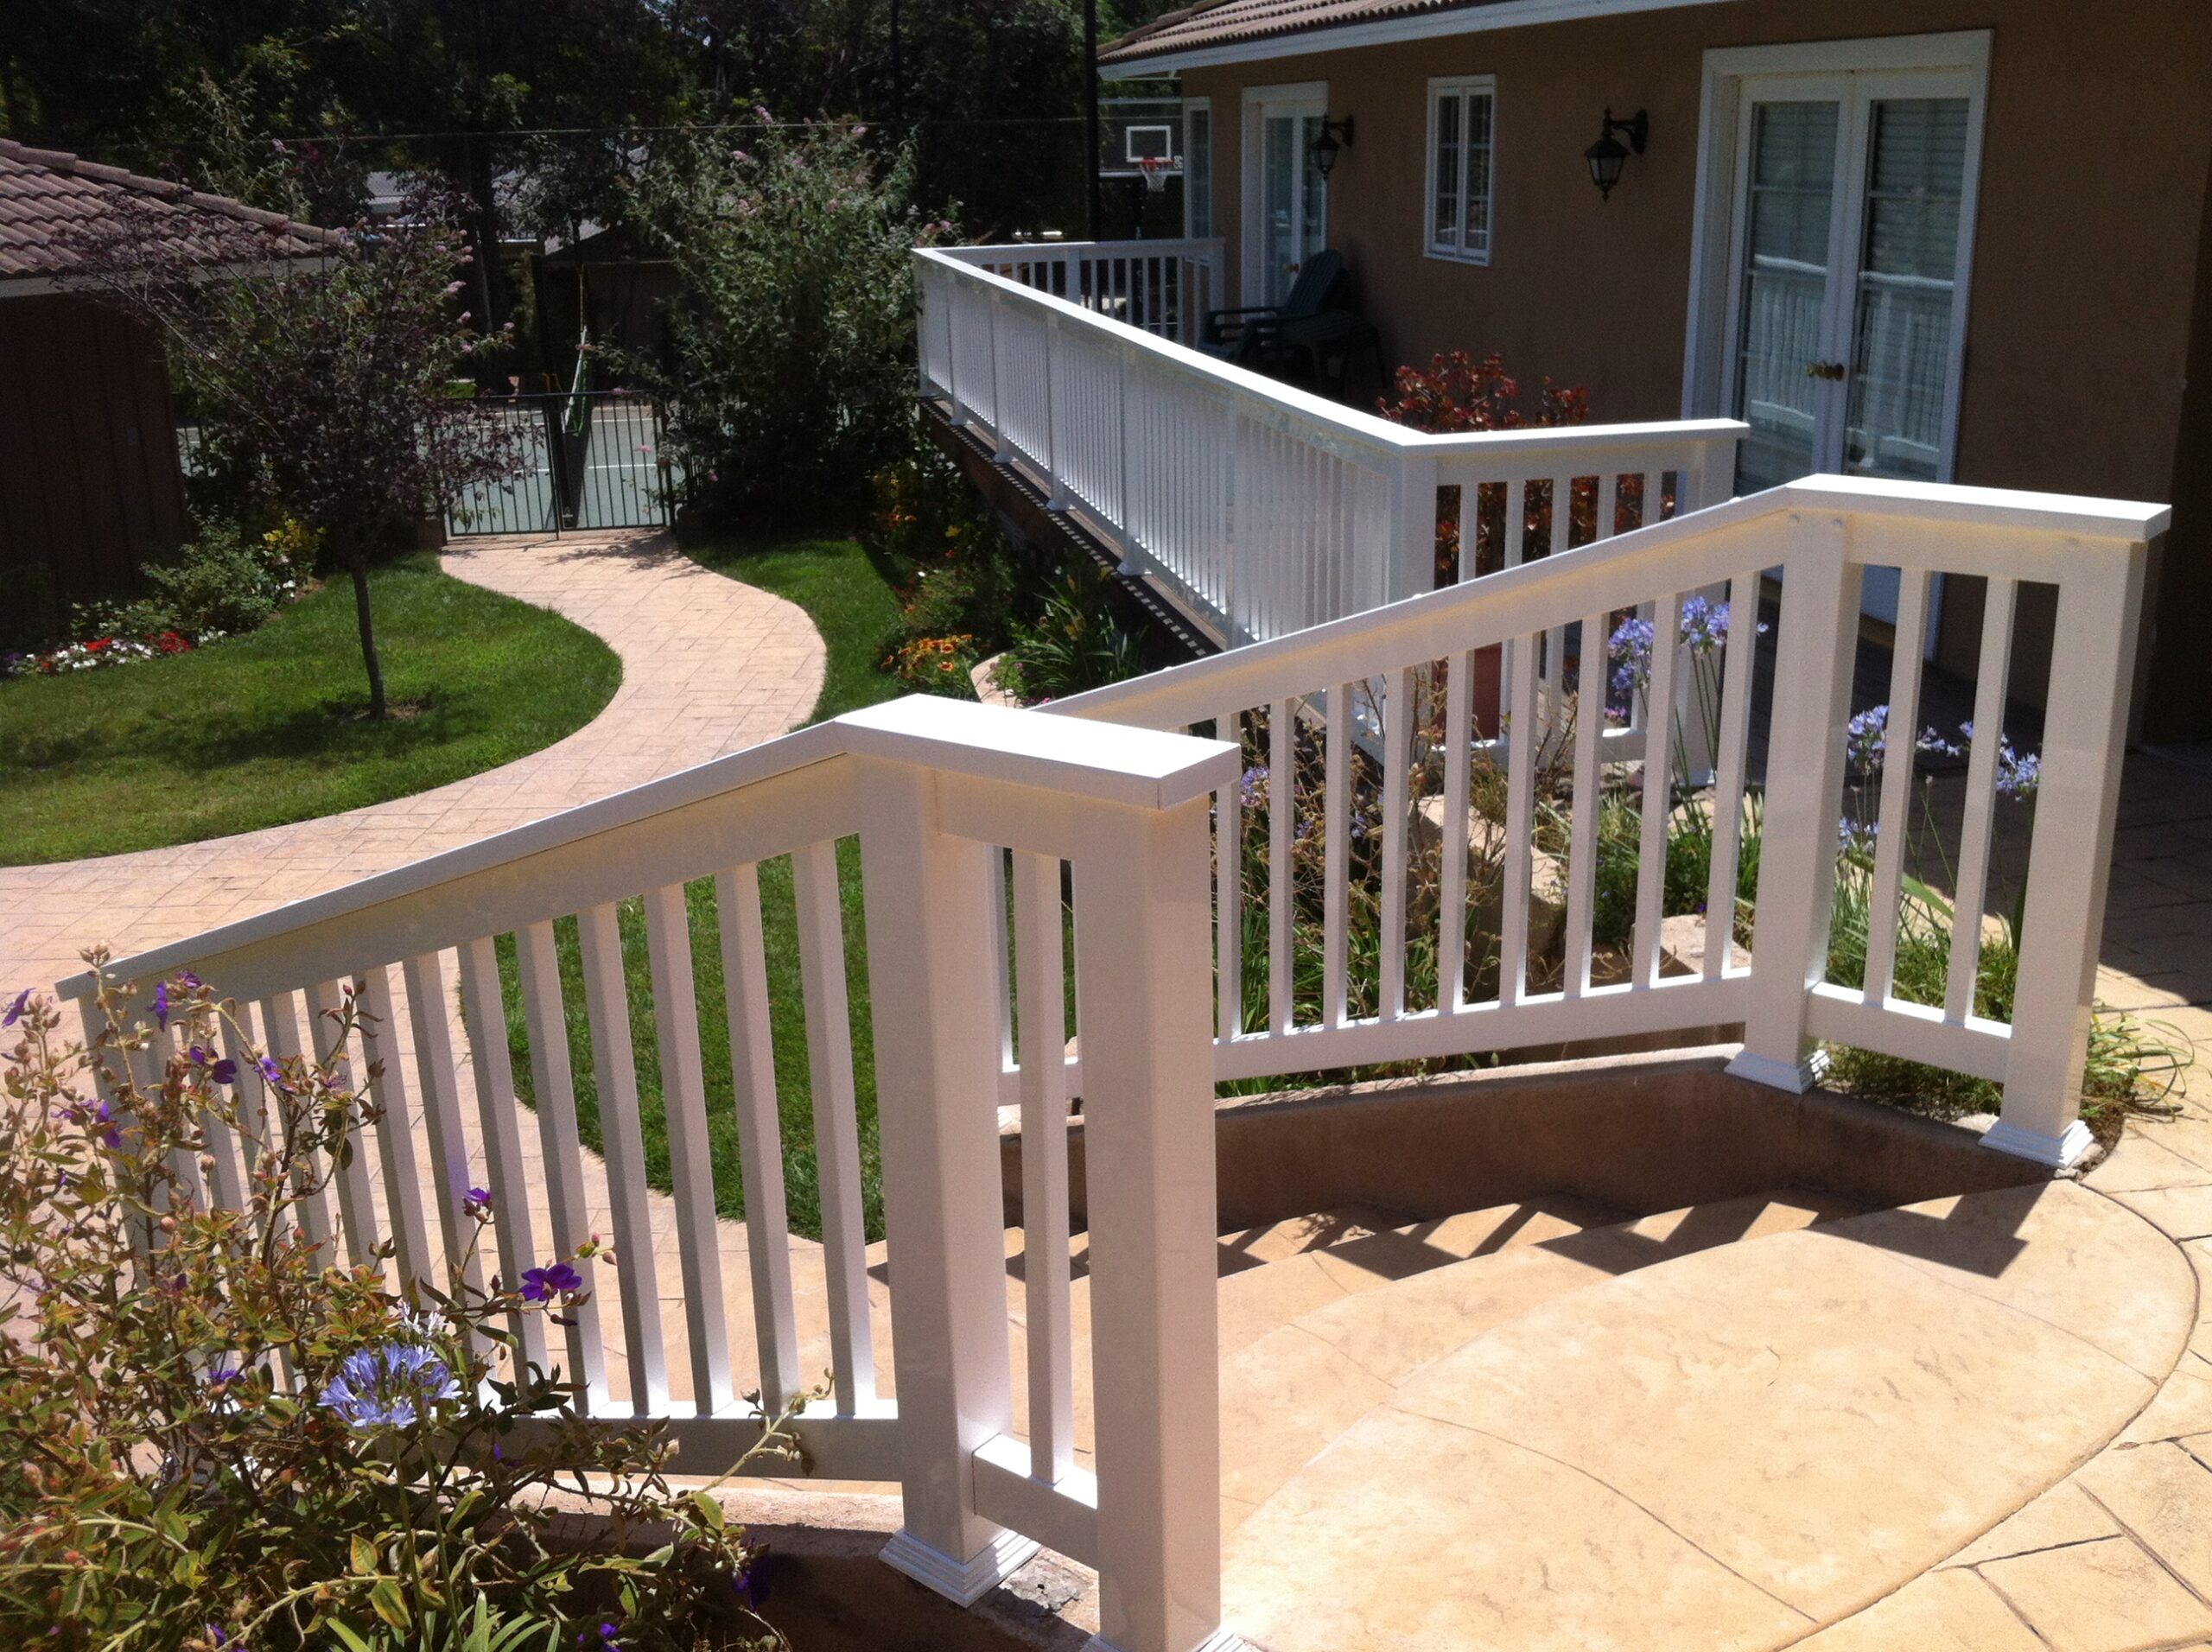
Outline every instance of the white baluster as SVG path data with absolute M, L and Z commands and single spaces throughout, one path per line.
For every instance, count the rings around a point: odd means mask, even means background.
M 664 1110 L 669 1133 L 671 1171 L 694 1401 L 701 1416 L 725 1412 L 734 1401 L 722 1288 L 710 1141 L 707 1126 L 692 957 L 683 886 L 671 883 L 647 893 L 644 903 Z
M 668 1396 L 654 1243 L 645 1169 L 634 1058 L 616 906 L 607 903 L 577 915 L 598 1108 L 613 1223 L 632 1411 L 639 1416 L 665 1415 Z
M 874 1358 L 869 1318 L 863 1199 L 836 844 L 825 841 L 796 852 L 792 857 L 833 1357 L 833 1378 L 840 1412 L 849 1414 L 875 1394 Z M 1003 921 L 993 926 L 999 946 L 1003 947 Z M 1005 990 L 997 987 L 991 997 L 1002 1008 Z
M 763 1409 L 779 1412 L 804 1385 L 799 1369 L 789 1247 L 789 1229 L 757 869 L 747 863 L 717 878 L 716 895 L 746 1211 L 746 1223 Z

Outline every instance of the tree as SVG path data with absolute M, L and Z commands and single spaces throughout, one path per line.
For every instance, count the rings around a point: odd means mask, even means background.
M 367 572 L 378 556 L 410 538 L 417 523 L 467 486 L 508 479 L 520 469 L 519 445 L 505 418 L 447 398 L 444 389 L 478 341 L 455 305 L 471 257 L 452 193 L 425 188 L 395 225 L 359 226 L 323 237 L 318 253 L 296 256 L 298 230 L 134 197 L 119 200 L 114 217 L 84 238 L 82 284 L 151 326 L 165 341 L 173 384 L 199 416 L 202 461 L 256 501 L 319 532 L 326 558 L 352 577 L 372 718 L 388 710 L 372 620 Z
M 778 125 L 762 110 L 748 130 L 687 135 L 659 143 L 631 195 L 631 225 L 674 265 L 684 297 L 669 311 L 674 432 L 696 504 L 810 514 L 853 499 L 876 470 L 906 450 L 911 434 L 914 312 L 910 249 L 940 238 L 949 226 L 925 221 L 912 204 L 912 149 L 899 147 L 886 162 L 872 153 L 865 128 L 845 124 Z

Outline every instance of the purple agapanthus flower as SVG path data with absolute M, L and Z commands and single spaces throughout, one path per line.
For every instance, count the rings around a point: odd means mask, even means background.
M 26 1012 L 32 990 L 26 988 L 16 995 L 3 1016 L 0 1016 L 0 1028 L 13 1026 Z
M 397 1341 L 348 1356 L 319 1396 L 319 1403 L 357 1430 L 410 1426 L 429 1414 L 435 1405 L 460 1398 L 461 1388 L 445 1363 L 431 1348 L 416 1342 Z
M 1612 665 L 1611 682 L 1615 692 L 1626 696 L 1640 689 L 1649 682 L 1656 628 L 1651 621 L 1633 615 L 1619 623 L 1609 639 L 1609 651 Z
M 524 1271 L 520 1293 L 525 1299 L 535 1302 L 548 1301 L 556 1295 L 573 1293 L 581 1289 L 583 1283 L 581 1274 L 569 1263 L 563 1261 Z

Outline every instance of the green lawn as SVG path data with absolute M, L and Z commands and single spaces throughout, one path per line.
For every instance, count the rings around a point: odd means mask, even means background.
M 372 576 L 374 613 L 390 697 L 399 715 L 370 723 L 350 584 L 337 581 L 284 609 L 260 631 L 172 658 L 90 672 L 0 682 L 0 864 L 45 862 L 182 843 L 328 814 L 412 793 L 493 767 L 543 747 L 586 723 L 608 702 L 621 677 L 619 658 L 591 633 L 555 613 L 446 575 L 427 553 L 391 563 Z
M 893 571 L 852 540 L 798 537 L 767 541 L 710 541 L 686 548 L 702 565 L 791 600 L 809 613 L 828 645 L 825 679 L 811 721 L 897 696 L 902 688 L 877 667 L 897 617 Z M 794 1231 L 820 1236 L 820 1209 L 790 861 L 781 856 L 759 867 L 773 1051 L 790 1217 Z M 745 1215 L 715 891 L 709 880 L 686 886 L 709 1137 L 719 1210 L 731 1218 Z M 856 838 L 837 844 L 868 1227 L 871 1239 L 882 1236 L 871 1025 Z M 664 1191 L 671 1185 L 642 905 L 628 899 L 619 906 L 649 1181 Z M 556 929 L 581 1131 L 589 1146 L 601 1146 L 577 941 L 573 923 L 563 920 Z M 527 1036 L 510 942 L 500 943 L 508 1031 L 518 1086 L 528 1098 Z

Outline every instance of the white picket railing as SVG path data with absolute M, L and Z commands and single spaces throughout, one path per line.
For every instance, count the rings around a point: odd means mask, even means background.
M 376 1063 L 382 1118 L 309 1229 L 360 1261 L 390 1232 L 403 1270 L 453 1254 L 471 1181 L 488 1172 L 503 1274 L 582 1241 L 588 1217 L 555 923 L 574 914 L 616 1249 L 620 1361 L 600 1304 L 575 1316 L 559 1363 L 587 1381 L 594 1413 L 667 1420 L 685 1470 L 721 1470 L 760 1427 L 725 1311 L 684 884 L 713 879 L 747 1217 L 754 1382 L 771 1408 L 804 1385 L 769 1040 L 758 865 L 791 856 L 836 1386 L 800 1422 L 817 1473 L 902 1482 L 906 1523 L 885 1558 L 947 1597 L 971 1602 L 1045 1544 L 1099 1568 L 1105 1648 L 1179 1652 L 1220 1643 L 1212 1074 L 1240 1078 L 1742 1022 L 1744 1076 L 1802 1090 L 1816 1039 L 1856 1045 L 2004 1083 L 1992 1146 L 2057 1166 L 2082 1151 L 2079 1093 L 2147 541 L 2166 525 L 2163 507 L 1948 487 L 1816 479 L 1053 705 L 1054 717 L 916 699 L 859 713 L 407 867 L 119 963 L 114 973 L 144 984 L 187 969 L 255 1006 L 257 1032 L 281 1053 L 321 1048 L 346 986 L 374 1018 L 353 1058 Z M 2063 650 L 2052 662 L 2012 1024 L 1974 1013 L 1980 927 L 1962 922 L 1941 1005 L 1903 1002 L 1891 990 L 1912 772 L 1894 762 L 1883 779 L 1865 986 L 1826 980 L 1859 588 L 1868 569 L 1899 571 L 1899 635 L 1917 637 L 1934 575 L 1987 582 L 1956 884 L 1961 912 L 1979 912 L 1990 884 L 1998 756 L 2019 587 L 2053 585 Z M 1737 615 L 1718 656 L 1657 646 L 1641 697 L 1668 706 L 1685 677 L 1718 669 L 1708 909 L 1732 912 L 1765 647 L 1773 654 L 1756 915 L 1748 963 L 1721 940 L 1691 975 L 1664 975 L 1659 933 L 1671 766 L 1605 748 L 1602 716 L 1557 716 L 1519 735 L 1496 708 L 1537 704 L 1541 659 L 1576 628 L 1584 640 L 1555 710 L 1584 698 L 1618 620 L 1641 612 L 1672 639 L 1687 602 L 1719 589 Z M 835 843 L 859 838 L 898 1398 L 875 1387 Z M 1085 1103 L 1095 1477 L 1076 1469 L 1065 1130 L 1070 1094 Z M 1609 985 L 1594 974 L 1598 809 L 1606 780 L 1642 800 L 1628 970 Z M 995 1097 L 1020 1105 L 1029 1429 L 1014 1433 Z M 673 1158 L 670 1254 L 646 1187 L 629 1004 L 650 1001 Z M 1474 898 L 1460 836 L 1479 828 L 1498 848 L 1497 984 L 1458 942 Z M 511 936 L 543 1169 L 528 1169 L 503 1001 L 500 937 Z M 1243 769 L 1262 730 L 1273 791 L 1256 904 L 1243 890 Z M 1558 872 L 1560 979 L 1529 974 L 1541 841 Z M 1355 859 L 1378 842 L 1375 974 L 1352 965 Z M 1315 957 L 1291 922 L 1301 843 L 1319 832 L 1324 919 Z M 1565 840 L 1535 829 L 1540 763 L 1573 772 Z M 1891 728 L 1918 727 L 1921 661 L 1908 647 L 1893 667 Z M 1065 1048 L 1063 863 L 1072 863 L 1076 1053 Z M 617 903 L 643 897 L 642 981 L 625 966 Z M 1421 833 L 1451 844 L 1433 894 L 1408 877 Z M 1248 936 L 1265 937 L 1263 1013 L 1243 1012 Z M 1407 936 L 1426 922 L 1440 937 L 1433 978 L 1414 978 Z M 483 1164 L 472 1166 L 460 1109 L 474 1090 Z M 1750 621 L 1765 588 L 1779 615 L 1770 645 Z M 1317 761 L 1325 786 L 1299 799 L 1287 780 Z M 219 1160 L 211 1197 L 236 1197 L 237 1171 Z M 695 1396 L 671 1399 L 670 1348 Z M 1237 747 L 1179 734 L 1211 724 Z
M 2056 1166 L 2072 1161 L 2089 1140 L 2076 1115 L 2147 541 L 2164 528 L 2164 507 L 1949 486 L 1814 478 L 1669 521 L 1605 545 L 1052 703 L 1060 715 L 1234 734 L 1268 774 L 1265 802 L 1288 796 L 1301 740 L 1324 753 L 1318 797 L 1268 813 L 1267 874 L 1255 910 L 1242 888 L 1243 786 L 1217 796 L 1217 1077 L 1241 1079 L 1732 1024 L 1747 1027 L 1739 1074 L 1798 1090 L 1815 1079 L 1814 1040 L 1846 1043 L 2004 1083 L 2005 1107 L 1989 1144 Z M 1962 823 L 1955 848 L 1957 924 L 1942 1006 L 1903 1001 L 1892 991 L 1906 844 L 1920 808 L 1905 753 L 1922 723 L 1919 651 L 1895 651 L 1863 988 L 1828 982 L 1828 944 L 1861 577 L 1871 568 L 1900 574 L 1899 637 L 1922 635 L 1932 575 L 1987 581 Z M 1534 740 L 1513 739 L 1509 711 L 1534 694 L 1538 660 L 1569 626 L 1598 640 L 1633 614 L 1677 637 L 1686 601 L 1725 596 L 1737 620 L 1704 667 L 1687 645 L 1654 650 L 1644 698 L 1679 705 L 1692 670 L 1711 670 L 1715 729 L 1707 912 L 1733 912 L 1756 699 L 1770 724 L 1750 963 L 1713 937 L 1694 975 L 1663 975 L 1660 933 L 1668 828 L 1683 763 L 1650 762 L 1624 777 L 1597 715 L 1544 723 Z M 2052 659 L 2012 1023 L 1976 1014 L 1974 997 L 1998 799 L 1999 740 L 2011 677 L 2017 592 L 2024 582 L 2056 586 L 2061 649 Z M 1473 1002 L 1453 921 L 1469 912 L 1468 855 L 1441 855 L 1435 979 L 1408 982 L 1408 834 L 1424 824 L 1451 836 L 1470 822 L 1471 771 L 1490 761 L 1503 777 L 1497 987 Z M 1624 980 L 1592 982 L 1598 806 L 1609 774 L 1640 802 L 1632 941 Z M 1563 893 L 1563 982 L 1541 992 L 1529 981 L 1535 770 L 1547 755 L 1572 774 Z M 1378 1003 L 1370 1015 L 1348 1013 L 1350 857 L 1357 827 L 1380 834 Z M 1297 944 L 1291 934 L 1294 845 L 1315 834 L 1325 845 L 1319 1014 L 1294 1013 Z M 1243 1001 L 1247 918 L 1267 938 L 1266 1014 L 1247 1015 Z M 1780 581 L 1771 685 L 1755 669 L 1761 591 Z M 1379 756 L 1376 818 L 1360 820 L 1356 767 Z M 1603 642 L 1584 641 L 1583 662 L 1609 670 Z M 1417 741 L 1439 759 L 1423 773 Z
M 1061 242 L 969 245 L 941 249 L 946 257 L 1066 301 L 1077 307 L 1186 346 L 1197 344 L 1208 313 L 1227 307 L 1224 242 L 1216 238 L 1108 243 Z
M 1234 753 L 1210 741 L 930 699 L 909 699 L 830 722 L 346 887 L 119 962 L 112 975 L 143 986 L 190 969 L 245 1007 L 247 1028 L 279 1055 L 339 1053 L 372 1083 L 382 1117 L 335 1177 L 339 1218 L 316 1204 L 308 1229 L 359 1265 L 389 1236 L 403 1285 L 463 1253 L 470 1186 L 489 1187 L 499 1271 L 507 1280 L 586 1241 L 589 1222 L 555 922 L 575 918 L 617 1265 L 568 1325 L 557 1363 L 586 1383 L 594 1415 L 666 1420 L 681 1472 L 721 1472 L 818 1371 L 801 1369 L 757 871 L 763 860 L 792 857 L 835 1391 L 805 1407 L 797 1430 L 817 1474 L 903 1483 L 906 1521 L 884 1558 L 967 1604 L 1048 1544 L 1099 1569 L 1108 1641 L 1121 1652 L 1190 1652 L 1219 1617 L 1212 1132 L 1207 1079 L 1206 799 L 1235 773 Z M 1061 1018 L 1062 863 L 1072 865 L 1078 1022 L 1092 1039 L 1087 1129 L 1089 1173 L 1122 1194 L 1090 1214 L 1096 1476 L 1073 1466 L 1066 1160 L 1033 1156 L 1023 1189 L 1036 1248 L 1059 1261 L 1029 1275 L 1031 1439 L 1014 1435 L 999 1135 L 990 1096 L 1001 1049 L 1001 855 L 1020 870 L 1025 977 L 1039 1026 Z M 713 879 L 746 1208 L 754 1358 L 744 1371 L 727 1321 L 685 884 Z M 860 839 L 888 1261 L 897 1401 L 879 1393 L 874 1369 L 836 842 Z M 675 1185 L 659 1222 L 648 1192 L 630 1007 L 640 987 L 650 1000 Z M 543 1170 L 529 1168 L 503 994 L 501 939 L 512 937 Z M 619 904 L 643 898 L 645 980 L 625 969 Z M 367 1018 L 353 1050 L 334 1052 L 334 1010 L 351 990 Z M 218 1140 L 213 1198 L 238 1199 L 240 1168 Z M 1040 1088 L 1037 1140 L 1065 1141 L 1065 1115 Z M 59 984 L 92 1021 L 96 983 L 88 973 Z M 526 1357 L 548 1360 L 543 1318 L 519 1321 Z M 472 1166 L 461 1108 L 474 1090 L 482 1157 Z M 671 1398 L 670 1349 L 679 1350 L 693 1397 Z M 682 1302 L 682 1326 L 660 1323 L 668 1300 Z
M 1280 636 L 1430 590 L 1434 585 L 1440 489 L 1458 488 L 1463 578 L 1472 574 L 1473 518 L 1486 508 L 1497 524 L 1497 562 L 1510 567 L 1578 543 L 1573 518 L 1586 514 L 1592 538 L 1725 498 L 1743 424 L 1733 420 L 1534 429 L 1442 435 L 1419 432 L 1187 349 L 1193 312 L 1184 304 L 1167 337 L 1147 329 L 1147 311 L 1096 303 L 1067 283 L 1052 257 L 1122 258 L 1186 244 L 1128 242 L 1109 249 L 975 248 L 916 251 L 921 394 L 943 400 L 954 423 L 979 428 L 1000 461 L 1023 468 L 1054 508 L 1068 510 L 1230 647 Z M 1580 490 L 1587 505 L 1549 511 L 1546 542 L 1529 543 L 1543 503 Z

